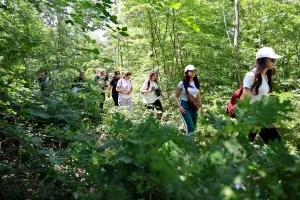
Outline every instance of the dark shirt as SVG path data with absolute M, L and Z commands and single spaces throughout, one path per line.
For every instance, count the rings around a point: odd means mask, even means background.
M 118 92 L 116 90 L 117 83 L 120 78 L 113 77 L 111 81 L 110 80 L 110 84 L 112 87 L 112 95 L 118 95 Z
M 74 79 L 74 85 L 73 83 L 72 88 L 77 87 L 78 87 L 78 88 L 82 86 L 82 82 L 84 81 L 84 78 L 80 77 L 78 77 Z

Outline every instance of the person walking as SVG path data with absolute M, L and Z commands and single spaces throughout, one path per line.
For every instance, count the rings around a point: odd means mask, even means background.
M 201 100 L 200 89 L 200 82 L 197 77 L 196 74 L 196 70 L 194 66 L 190 64 L 185 67 L 183 80 L 178 83 L 175 96 L 177 105 L 182 116 L 183 117 L 186 128 L 186 133 L 190 133 L 195 131 L 198 117 L 198 110 L 192 108 L 194 107 L 189 103 L 188 99 L 188 95 L 191 95 L 196 98 L 199 102 L 201 106 L 200 107 L 201 114 L 203 114 L 204 113 Z
M 160 100 L 161 92 L 161 91 L 158 85 L 158 70 L 151 70 L 149 73 L 148 77 L 143 83 L 140 90 L 142 99 L 144 104 L 145 104 L 148 109 L 156 109 L 158 112 L 156 118 L 159 119 L 161 118 L 163 110 L 162 104 Z
M 100 101 L 100 109 L 103 109 L 104 108 L 105 94 L 105 90 L 107 89 L 108 85 L 108 76 L 106 74 L 104 69 L 99 68 L 96 70 L 96 74 L 94 80 L 97 81 L 100 89 L 100 96 L 101 94 Z
M 267 95 L 272 92 L 274 87 L 273 78 L 275 74 L 275 66 L 276 60 L 282 58 L 283 56 L 276 54 L 274 50 L 270 47 L 263 47 L 258 50 L 256 54 L 256 63 L 251 71 L 246 74 L 243 80 L 243 91 L 241 96 L 241 100 L 247 98 L 245 97 L 250 97 L 250 104 L 251 104 L 262 99 L 262 96 Z M 259 134 L 263 140 L 267 145 L 270 140 L 272 141 L 276 140 L 281 141 L 281 138 L 275 126 L 271 127 L 263 128 L 259 131 Z M 249 135 L 249 141 L 253 142 L 258 132 L 251 132 Z
M 131 72 L 126 72 L 122 78 L 117 82 L 116 90 L 119 94 L 118 95 L 118 105 L 121 106 L 127 106 L 129 110 L 132 110 L 133 108 L 132 93 L 133 89 L 131 79 Z
M 119 106 L 118 101 L 118 92 L 116 90 L 117 84 L 120 78 L 120 72 L 119 70 L 115 70 L 114 72 L 114 76 L 112 78 L 110 82 L 110 86 L 109 90 L 111 91 L 111 95 L 114 101 L 115 106 Z
M 74 82 L 71 87 L 72 87 L 72 91 L 75 93 L 82 87 L 83 83 L 85 80 L 85 73 L 84 71 L 80 71 L 79 74 L 79 76 L 74 79 Z

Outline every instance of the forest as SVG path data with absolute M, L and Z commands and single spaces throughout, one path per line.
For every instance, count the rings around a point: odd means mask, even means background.
M 0 200 L 37 199 L 146 199 L 202 199 L 206 200 L 225 199 L 282 199 L 287 200 L 300 199 L 300 69 L 300 0 L 0 0 Z M 242 86 L 244 77 L 255 65 L 257 51 L 263 47 L 271 47 L 283 58 L 276 60 L 273 92 L 251 105 L 249 98 L 238 101 L 238 111 L 235 118 L 231 118 L 226 111 L 226 107 L 234 92 Z M 184 122 L 175 100 L 175 94 L 179 82 L 183 80 L 186 65 L 194 65 L 199 81 L 204 114 L 198 113 L 196 131 L 186 135 Z M 133 108 L 129 110 L 115 105 L 108 87 L 100 87 L 94 79 L 99 68 L 109 79 L 116 69 L 122 74 L 131 72 Z M 162 94 L 160 98 L 164 111 L 158 119 L 156 110 L 147 109 L 141 99 L 140 88 L 151 70 L 156 70 L 159 76 L 158 84 Z M 249 142 L 248 135 L 253 129 L 257 131 L 273 126 L 280 132 L 281 142 L 273 141 L 266 144 L 258 134 L 253 142 Z M 84 73 L 84 81 L 78 83 L 78 75 Z M 103 107 L 98 107 L 102 101 Z

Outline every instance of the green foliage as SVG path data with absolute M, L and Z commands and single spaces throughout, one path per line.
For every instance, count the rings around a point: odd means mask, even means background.
M 0 3 L 0 185 L 0 199 L 299 199 L 300 168 L 299 105 L 299 51 L 299 33 L 298 1 L 241 1 L 241 40 L 240 53 L 243 73 L 249 70 L 257 47 L 264 45 L 273 46 L 279 54 L 284 54 L 284 58 L 277 63 L 276 94 L 250 105 L 248 100 L 238 102 L 237 118 L 232 120 L 225 113 L 224 108 L 235 87 L 233 58 L 231 45 L 234 13 L 232 1 L 204 1 L 184 0 L 180 2 L 131 0 L 114 2 L 109 0 L 97 1 L 77 1 L 73 0 L 55 1 L 27 1 L 11 0 Z M 165 111 L 160 122 L 154 119 L 155 112 L 146 110 L 134 95 L 134 111 L 130 112 L 119 108 L 111 108 L 110 100 L 106 100 L 104 110 L 99 110 L 100 90 L 96 83 L 92 81 L 95 68 L 102 67 L 111 72 L 116 66 L 123 71 L 130 69 L 133 73 L 134 93 L 138 93 L 139 88 L 149 69 L 158 68 L 161 76 L 160 82 L 165 96 L 162 100 Z M 207 114 L 199 119 L 197 130 L 194 134 L 184 135 L 178 130 L 182 125 L 178 110 L 172 106 L 171 96 L 182 75 L 183 67 L 189 63 L 195 64 L 201 83 L 202 98 Z M 251 144 L 247 139 L 248 132 L 273 125 L 274 123 L 282 136 L 282 143 L 272 143 L 267 146 L 258 138 Z M 79 70 L 86 70 L 86 79 L 76 93 L 70 89 Z M 105 34 L 106 40 L 101 42 L 91 38 L 87 32 L 104 27 L 110 29 Z M 39 84 L 38 77 L 44 72 L 51 81 Z M 242 181 L 248 190 L 234 190 L 233 185 Z

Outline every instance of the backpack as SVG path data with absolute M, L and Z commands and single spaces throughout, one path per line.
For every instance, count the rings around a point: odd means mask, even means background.
M 240 99 L 243 92 L 243 88 L 240 88 L 236 90 L 233 94 L 229 102 L 228 103 L 226 111 L 230 116 L 231 118 L 235 118 L 234 109 L 235 104 L 236 104 L 238 99 Z
M 231 116 L 229 117 L 234 118 L 236 117 L 234 113 L 234 107 L 237 102 L 238 99 L 240 99 L 243 92 L 243 87 L 238 89 L 233 93 L 233 94 L 231 98 L 228 103 L 226 110 L 226 112 Z M 256 73 L 252 70 L 249 72 L 253 72 L 254 74 Z

